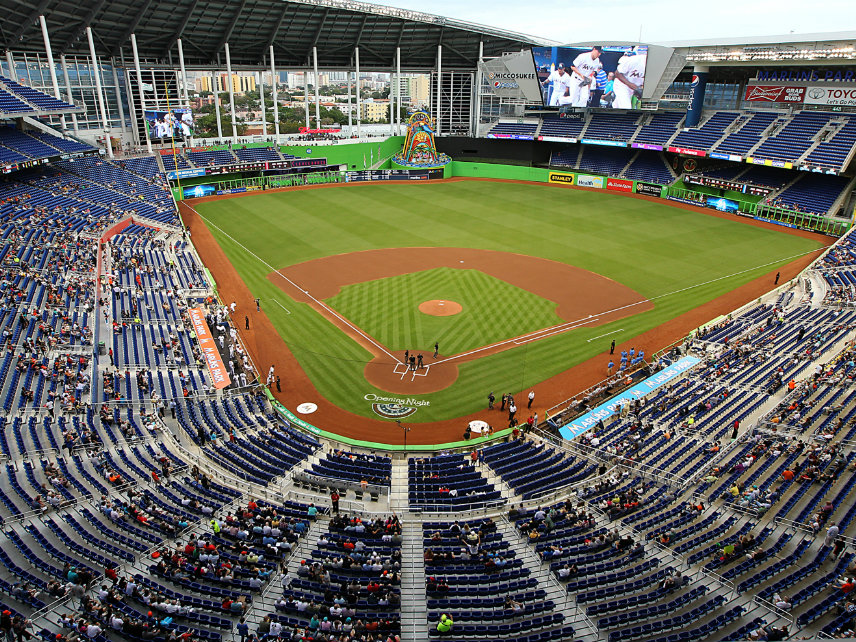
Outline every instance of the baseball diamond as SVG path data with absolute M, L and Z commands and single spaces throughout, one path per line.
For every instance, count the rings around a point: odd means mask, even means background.
M 363 399 L 368 384 L 378 391 L 430 395 L 431 405 L 408 419 L 415 427 L 412 443 L 433 436 L 436 425 L 460 426 L 452 419 L 476 414 L 485 390 L 539 387 L 545 400 L 552 389 L 557 398 L 606 375 L 603 346 L 588 339 L 622 327 L 621 344 L 652 352 L 668 342 L 659 328 L 718 299 L 723 313 L 750 299 L 739 290 L 773 271 L 808 262 L 824 244 L 821 238 L 773 226 L 750 225 L 641 197 L 635 198 L 572 188 L 494 181 L 455 180 L 429 184 L 333 186 L 295 192 L 197 199 L 183 210 L 205 260 L 212 256 L 205 240 L 210 231 L 228 259 L 208 262 L 221 288 L 240 279 L 252 297 L 283 300 L 291 315 L 269 305 L 264 312 L 276 330 L 263 338 L 297 361 L 307 380 L 290 371 L 287 392 L 307 385 L 330 403 L 320 405 L 319 416 L 336 407 L 350 419 L 338 423 L 364 438 L 394 437 Z M 459 300 L 466 290 L 467 310 L 453 317 L 431 317 L 434 324 L 458 324 L 440 343 L 440 359 L 432 359 L 433 345 L 450 325 L 431 325 L 413 312 L 434 291 Z M 410 372 L 408 363 L 396 370 L 406 351 L 422 354 L 426 369 Z M 481 279 L 460 290 L 442 290 L 455 273 Z M 575 229 L 570 237 L 556 237 L 557 225 Z M 667 335 L 671 341 L 692 328 L 688 325 Z M 525 322 L 515 331 L 513 319 Z

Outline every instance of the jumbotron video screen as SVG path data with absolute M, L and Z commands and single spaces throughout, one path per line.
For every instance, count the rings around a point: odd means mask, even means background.
M 633 46 L 607 46 L 593 45 L 586 47 L 536 47 L 532 49 L 533 59 L 545 107 L 566 108 L 593 108 L 640 109 L 647 61 L 647 47 L 643 45 Z

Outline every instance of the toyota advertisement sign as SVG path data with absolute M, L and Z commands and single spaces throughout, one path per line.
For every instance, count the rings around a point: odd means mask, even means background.
M 841 106 L 852 107 L 856 106 L 856 86 L 786 85 L 748 85 L 743 99 L 747 102 L 758 102 L 788 104 L 800 104 L 826 106 Z
M 851 107 L 856 106 L 856 87 L 826 87 L 815 86 L 806 88 L 804 104 L 836 106 L 847 106 Z

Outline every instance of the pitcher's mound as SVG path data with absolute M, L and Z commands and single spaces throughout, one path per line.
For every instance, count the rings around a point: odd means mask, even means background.
M 429 300 L 421 303 L 417 308 L 422 312 L 429 315 L 442 317 L 455 315 L 461 312 L 462 308 L 461 304 L 453 301 L 437 300 Z

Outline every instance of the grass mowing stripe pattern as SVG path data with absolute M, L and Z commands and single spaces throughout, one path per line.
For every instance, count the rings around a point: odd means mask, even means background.
M 456 385 L 430 396 L 431 405 L 412 416 L 414 422 L 453 418 L 481 408 L 487 392 L 519 391 L 604 351 L 609 337 L 589 343 L 585 340 L 623 327 L 618 345 L 632 346 L 634 336 L 775 269 L 790 257 L 820 247 L 815 241 L 673 207 L 662 202 L 634 199 L 604 191 L 562 190 L 536 184 L 467 181 L 399 186 L 382 184 L 251 195 L 193 205 L 203 215 L 272 265 L 282 267 L 330 255 L 386 247 L 469 247 L 526 254 L 575 265 L 621 282 L 649 299 L 746 269 L 742 274 L 656 300 L 656 309 L 595 328 L 581 328 L 461 365 Z M 289 315 L 272 303 L 264 309 L 321 393 L 332 402 L 364 416 L 374 416 L 362 395 L 377 391 L 366 383 L 362 369 L 371 355 L 305 304 L 294 302 L 266 278 L 268 270 L 212 226 L 211 231 L 253 293 L 265 301 L 276 298 L 293 313 Z M 541 313 L 524 306 L 508 305 L 501 314 L 484 312 L 497 294 L 481 287 L 480 315 L 450 340 L 473 344 L 486 332 L 508 333 L 515 323 Z M 431 349 L 434 329 L 395 306 L 396 298 L 381 298 L 389 333 L 400 337 L 417 336 Z M 448 355 L 454 346 L 441 340 L 441 350 Z M 360 314 L 367 315 L 371 308 L 366 301 Z

